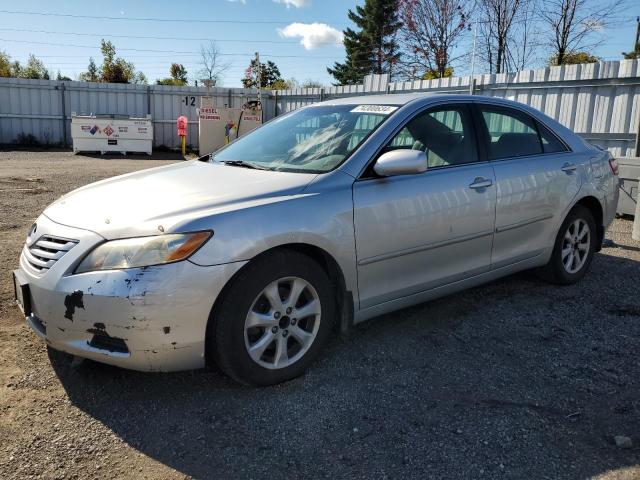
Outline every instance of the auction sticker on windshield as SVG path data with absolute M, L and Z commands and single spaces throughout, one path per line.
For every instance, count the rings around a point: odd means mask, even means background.
M 356 113 L 375 113 L 387 115 L 393 112 L 399 108 L 397 106 L 379 105 L 359 105 L 349 112 Z

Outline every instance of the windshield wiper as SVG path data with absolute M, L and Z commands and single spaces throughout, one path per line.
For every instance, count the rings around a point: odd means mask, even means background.
M 226 165 L 235 166 L 253 169 L 262 170 L 270 170 L 270 169 L 252 162 L 247 162 L 240 160 L 222 160 L 218 162 Z

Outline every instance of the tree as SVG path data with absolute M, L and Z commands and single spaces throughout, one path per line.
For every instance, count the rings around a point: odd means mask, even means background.
M 420 78 L 423 80 L 431 80 L 440 78 L 444 78 L 453 77 L 454 71 L 453 67 L 446 67 L 443 73 L 439 71 L 435 70 L 429 70 Z
M 480 35 L 485 48 L 486 59 L 491 73 L 500 73 L 508 71 L 510 46 L 514 25 L 519 22 L 525 26 L 525 20 L 521 18 L 528 9 L 528 0 L 479 0 L 482 14 Z
M 135 72 L 133 64 L 126 62 L 124 59 L 116 57 L 116 52 L 115 47 L 112 42 L 103 40 L 101 42 L 101 50 L 103 57 L 103 63 L 101 69 L 101 81 L 105 83 L 131 83 Z
M 629 60 L 630 59 L 640 59 L 640 42 L 639 42 L 635 44 L 635 47 L 633 51 L 629 52 L 623 52 L 622 54 L 624 58 L 625 59 Z
M 19 61 L 16 60 L 9 65 L 9 74 L 8 76 L 16 78 L 37 79 L 43 79 L 50 80 L 50 74 L 43 62 L 32 54 L 30 54 L 27 61 L 26 65 L 22 66 Z M 9 58 L 7 55 L 6 57 L 7 61 Z
M 172 63 L 170 67 L 170 77 L 165 79 L 157 80 L 157 85 L 165 85 L 182 86 L 187 85 L 187 70 L 182 64 Z
M 423 75 L 433 75 L 437 78 L 445 77 L 452 61 L 457 59 L 452 57 L 453 51 L 467 30 L 469 14 L 472 6 L 469 0 L 400 0 L 400 16 L 403 21 L 402 34 L 402 39 L 406 52 L 403 64 L 411 77 L 419 77 Z
M 401 24 L 398 17 L 397 0 L 365 0 L 364 5 L 348 11 L 348 18 L 359 28 L 358 32 L 348 27 L 344 32 L 344 43 L 346 54 L 346 58 L 344 63 L 335 62 L 333 67 L 328 67 L 327 71 L 337 80 L 337 84 L 352 84 L 361 83 L 365 75 L 372 74 L 395 73 L 400 56 L 396 37 Z
M 301 85 L 302 88 L 323 88 L 324 86 L 323 84 L 317 81 L 310 79 L 306 79 Z
M 557 65 L 563 65 L 567 56 L 578 51 L 587 51 L 591 50 L 603 41 L 603 37 L 598 37 L 598 33 L 611 24 L 615 15 L 619 13 L 624 0 L 612 0 L 608 1 L 596 0 L 546 0 L 540 4 L 539 15 L 542 24 L 546 26 L 549 33 L 546 39 L 552 51 L 552 55 Z
M 637 22 L 636 29 L 636 35 L 635 39 L 634 50 L 630 52 L 622 53 L 624 59 L 640 59 L 640 17 L 637 17 L 636 22 Z
M 258 69 L 258 63 L 256 59 L 252 59 L 249 66 L 245 72 L 245 76 L 242 80 L 242 83 L 245 88 L 254 88 L 258 87 L 258 76 L 260 79 L 260 88 L 273 88 L 273 84 L 281 85 L 283 84 L 278 82 L 285 82 L 281 75 L 279 69 L 275 63 L 271 61 L 267 61 L 266 63 L 260 63 L 259 70 Z M 289 88 L 285 86 L 284 89 Z
M 10 56 L 3 51 L 0 51 L 0 77 L 12 77 L 12 69 L 11 60 Z
M 214 85 L 217 83 L 224 72 L 229 69 L 230 63 L 222 61 L 222 54 L 213 40 L 211 40 L 207 45 L 201 45 L 200 54 L 200 60 L 201 70 L 198 72 L 201 78 L 212 81 Z
M 582 64 L 595 63 L 602 60 L 598 57 L 593 55 L 587 52 L 573 52 L 565 54 L 562 63 L 564 65 Z M 559 65 L 558 60 L 556 54 L 549 59 L 548 64 L 551 66 L 555 66 Z
M 91 58 L 90 56 L 87 72 L 82 73 L 78 76 L 80 81 L 91 82 L 99 82 L 100 80 L 98 69 L 92 56 Z
M 103 62 L 100 68 L 97 67 L 93 57 L 90 58 L 87 71 L 79 75 L 80 81 L 110 83 L 122 83 L 147 84 L 147 77 L 141 72 L 137 72 L 133 63 L 125 61 L 124 59 L 116 56 L 116 50 L 112 42 L 103 40 L 101 42 L 101 52 L 103 56 Z
M 27 61 L 26 67 L 23 69 L 22 74 L 23 78 L 36 79 L 42 79 L 49 80 L 51 76 L 49 72 L 45 66 L 42 60 L 39 59 L 32 54 L 30 54 Z
M 58 70 L 56 78 L 57 81 L 72 81 L 72 79 L 71 78 L 67 76 L 63 76 L 60 71 L 61 70 Z
M 507 42 L 506 57 L 506 70 L 511 71 L 515 70 L 520 71 L 530 66 L 538 50 L 542 43 L 539 39 L 539 35 L 536 30 L 537 30 L 535 7 L 538 0 L 524 0 L 524 5 L 513 26 L 510 31 L 512 32 Z

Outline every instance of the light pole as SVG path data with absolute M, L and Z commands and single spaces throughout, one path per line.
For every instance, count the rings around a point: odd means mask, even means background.
M 470 84 L 469 87 L 469 94 L 472 95 L 474 94 L 474 73 L 476 53 L 477 34 L 478 20 L 476 19 L 474 24 L 473 37 L 472 57 L 471 62 Z

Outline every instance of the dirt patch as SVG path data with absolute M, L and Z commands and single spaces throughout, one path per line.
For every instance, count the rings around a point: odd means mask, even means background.
M 259 478 L 288 476 L 294 478 L 582 478 L 623 479 L 640 478 L 640 363 L 637 359 L 640 343 L 640 243 L 631 241 L 629 220 L 617 220 L 607 235 L 607 248 L 597 255 L 588 276 L 578 285 L 563 288 L 548 285 L 525 273 L 450 297 L 387 315 L 358 326 L 348 339 L 336 339 L 304 377 L 275 387 L 254 389 L 238 386 L 214 369 L 172 374 L 143 374 L 86 362 L 75 366 L 67 356 L 52 352 L 27 328 L 12 301 L 11 269 L 16 266 L 28 227 L 47 204 L 71 189 L 113 175 L 167 163 L 163 161 L 82 157 L 65 152 L 0 152 L 0 394 L 0 478 Z M 633 448 L 618 448 L 613 441 L 616 435 L 631 437 Z

